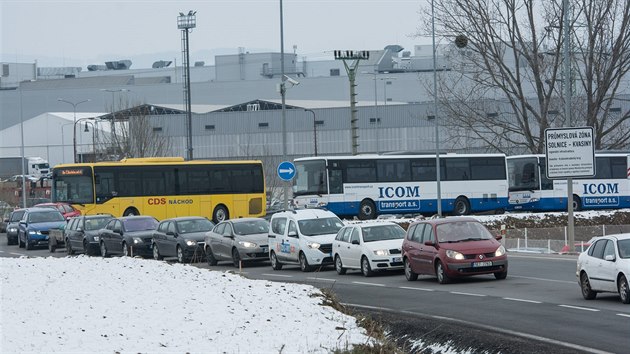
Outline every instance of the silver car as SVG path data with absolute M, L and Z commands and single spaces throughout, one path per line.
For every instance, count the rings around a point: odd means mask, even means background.
M 208 265 L 215 266 L 219 261 L 231 261 L 235 267 L 241 266 L 245 263 L 263 261 L 268 261 L 268 238 L 269 224 L 266 220 L 258 218 L 239 218 L 241 219 L 226 220 L 216 225 L 210 232 L 206 233 L 205 242 L 205 248 Z

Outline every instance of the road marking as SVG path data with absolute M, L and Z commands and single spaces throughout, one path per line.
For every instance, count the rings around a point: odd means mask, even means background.
M 372 283 L 364 282 L 359 282 L 353 281 L 355 282 L 351 282 L 355 284 L 366 285 L 374 286 L 385 287 L 385 285 L 383 284 Z
M 26 254 L 18 253 L 9 252 L 10 255 L 21 256 L 27 256 Z
M 566 305 L 557 305 L 560 307 L 575 309 L 594 312 L 598 312 L 601 310 L 590 308 L 580 307 L 576 306 Z
M 460 292 L 456 292 L 452 291 L 449 293 L 459 295 L 473 296 L 482 297 L 484 297 L 488 295 L 480 294 L 470 293 Z
M 424 288 L 408 287 L 398 287 L 401 289 L 417 290 L 422 291 L 426 291 L 431 292 L 436 290 L 433 289 Z
M 307 277 L 307 279 L 318 280 L 325 281 L 336 282 L 336 279 L 321 278 L 315 277 Z
M 541 278 L 534 277 L 518 276 L 510 275 L 511 278 L 520 278 L 527 279 L 544 281 L 562 283 L 573 284 L 577 283 L 575 281 L 571 281 L 557 280 Z
M 577 255 L 573 257 L 569 256 L 566 258 L 554 257 L 550 256 L 550 257 L 535 256 L 531 256 L 517 255 L 510 253 L 510 258 L 521 258 L 536 259 L 553 260 L 568 261 L 575 262 L 577 259 Z
M 538 301 L 522 299 L 512 298 L 503 298 L 504 300 L 515 301 L 521 302 L 532 303 L 540 304 L 543 302 Z
M 278 274 L 268 273 L 266 273 L 260 274 L 264 276 L 278 277 L 293 278 L 293 276 L 289 275 Z
M 617 316 L 627 317 L 630 318 L 630 315 L 628 314 L 617 314 Z

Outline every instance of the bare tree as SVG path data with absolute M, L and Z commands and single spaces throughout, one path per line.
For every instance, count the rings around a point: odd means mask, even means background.
M 121 101 L 121 106 L 112 108 L 112 114 L 108 116 L 105 124 L 109 124 L 109 132 L 106 134 L 99 134 L 98 143 L 101 148 L 100 151 L 107 151 L 100 156 L 110 160 L 118 160 L 128 157 L 154 157 L 167 156 L 171 154 L 171 141 L 167 136 L 163 135 L 156 131 L 151 123 L 151 118 L 150 107 L 142 104 L 131 104 Z
M 538 1 L 532 0 L 435 0 L 436 36 L 453 39 L 460 34 L 466 36 L 469 42 L 465 48 L 450 47 L 447 56 L 451 70 L 440 72 L 438 95 L 440 102 L 440 112 L 452 140 L 456 142 L 464 137 L 477 139 L 479 144 L 492 149 L 506 152 L 510 149 L 539 153 L 544 152 L 544 129 L 552 127 L 588 125 L 594 127 L 596 134 L 595 140 L 597 149 L 625 148 L 630 144 L 630 109 L 620 110 L 623 93 L 623 82 L 629 80 L 630 58 L 630 2 L 626 0 L 571 0 L 572 10 L 569 14 L 571 25 L 571 78 L 565 81 L 562 75 L 562 48 L 563 38 L 560 25 L 566 15 L 561 0 Z M 562 84 L 569 82 L 573 85 L 572 121 L 567 121 L 563 113 Z M 426 7 L 421 13 L 426 25 L 416 34 L 425 36 L 430 33 L 431 11 Z

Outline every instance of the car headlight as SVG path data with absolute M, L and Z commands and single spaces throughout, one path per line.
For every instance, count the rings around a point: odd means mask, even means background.
M 28 233 L 32 235 L 41 235 L 41 232 L 36 230 L 29 230 Z
M 93 240 L 96 242 L 99 242 L 100 238 L 99 240 L 99 236 L 93 236 Z
M 17 230 L 17 228 L 9 228 L 8 230 L 11 232 L 16 232 Z
M 310 243 L 308 243 L 308 247 L 312 249 L 319 249 L 321 245 L 321 244 L 314 242 Z
M 458 260 L 462 260 L 464 259 L 464 255 L 461 253 L 456 251 L 450 250 L 446 250 L 446 256 L 450 258 Z
M 495 252 L 495 257 L 498 257 L 504 255 L 506 253 L 506 249 L 501 245 Z
M 133 237 L 133 240 L 134 244 L 139 244 L 143 243 L 143 240 L 141 238 L 137 237 Z
M 380 256 L 385 256 L 390 254 L 388 249 L 383 249 L 379 250 L 375 250 L 373 251 L 375 255 Z
M 244 241 L 239 241 L 239 244 L 244 247 L 247 248 L 256 248 L 257 246 L 257 244 L 252 242 Z
M 197 243 L 197 241 L 193 240 L 186 240 L 186 245 L 189 246 L 195 246 Z

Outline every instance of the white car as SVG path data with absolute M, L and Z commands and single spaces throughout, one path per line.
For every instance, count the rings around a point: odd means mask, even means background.
M 628 282 L 630 278 L 630 233 L 598 237 L 595 242 L 591 244 L 587 250 L 579 255 L 577 263 L 577 269 L 576 273 L 583 297 L 587 300 L 595 299 L 598 292 L 610 292 L 619 293 L 622 303 L 626 304 L 630 304 L 630 288 Z
M 349 225 L 341 229 L 333 242 L 333 249 L 335 268 L 338 274 L 345 274 L 347 269 L 360 269 L 363 275 L 367 277 L 372 276 L 375 271 L 400 269 L 404 268 L 401 251 L 402 245 L 406 232 L 400 225 L 390 222 L 369 222 L 360 224 Z

